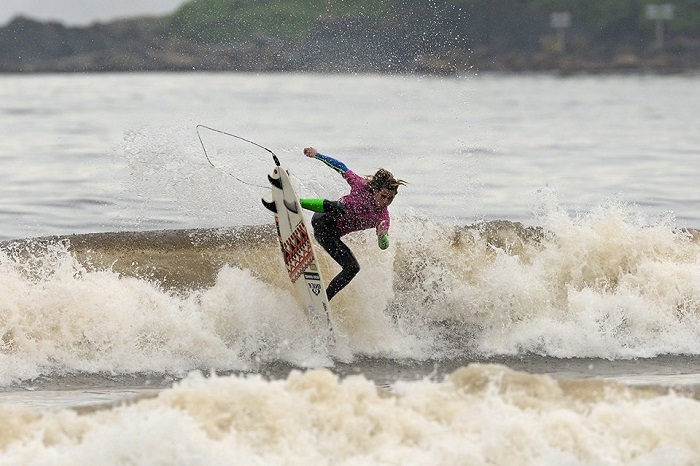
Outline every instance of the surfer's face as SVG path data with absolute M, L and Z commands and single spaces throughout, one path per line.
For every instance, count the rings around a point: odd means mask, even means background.
M 382 188 L 374 193 L 375 203 L 378 209 L 382 209 L 388 207 L 392 202 L 396 194 L 396 191 L 393 191 L 386 188 Z

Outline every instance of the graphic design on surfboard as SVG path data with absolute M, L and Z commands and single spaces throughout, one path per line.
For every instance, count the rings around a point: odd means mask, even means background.
M 271 185 L 272 201 L 262 200 L 264 206 L 275 214 L 275 220 L 281 252 L 289 277 L 295 288 L 302 303 L 309 313 L 312 323 L 316 325 L 325 322 L 329 331 L 333 331 L 330 314 L 330 307 L 326 296 L 325 285 L 314 249 L 298 198 L 295 192 L 287 171 L 278 165 L 267 178 Z

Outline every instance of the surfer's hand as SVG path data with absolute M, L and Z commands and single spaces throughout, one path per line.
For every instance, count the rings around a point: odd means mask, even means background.
M 387 233 L 385 233 L 378 237 L 378 245 L 380 249 L 384 250 L 388 248 L 389 246 L 389 237 Z
M 315 157 L 317 154 L 318 153 L 316 149 L 312 147 L 305 147 L 303 151 L 304 155 L 311 158 Z

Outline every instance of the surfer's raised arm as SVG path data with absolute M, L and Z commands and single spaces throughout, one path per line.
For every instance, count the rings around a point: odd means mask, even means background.
M 388 234 L 390 222 L 388 207 L 393 201 L 399 186 L 407 184 L 402 180 L 398 180 L 387 170 L 379 169 L 374 175 L 363 177 L 351 170 L 342 162 L 320 153 L 314 147 L 305 147 L 303 154 L 321 161 L 342 175 L 351 188 L 350 193 L 337 201 L 330 201 L 326 199 L 300 199 L 300 203 L 303 208 L 317 212 L 313 215 L 312 224 L 316 240 L 343 269 L 330 283 L 327 290 L 327 296 L 329 300 L 349 283 L 360 270 L 360 266 L 353 253 L 340 238 L 351 232 L 375 228 L 379 247 L 385 250 L 389 245 L 389 238 Z
M 323 162 L 330 167 L 342 175 L 346 173 L 349 169 L 344 163 L 337 160 L 331 157 L 322 154 L 318 152 L 315 148 L 311 147 L 304 148 L 304 153 L 307 157 L 314 158 Z

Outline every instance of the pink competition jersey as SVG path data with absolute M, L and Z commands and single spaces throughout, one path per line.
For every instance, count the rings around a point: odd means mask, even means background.
M 364 178 L 358 175 L 351 170 L 348 170 L 342 175 L 351 188 L 351 193 L 343 197 L 340 200 L 346 208 L 347 213 L 337 220 L 337 226 L 342 236 L 348 233 L 376 227 L 376 231 L 378 236 L 388 232 L 390 223 L 389 213 L 387 208 L 379 209 L 375 207 L 374 195 L 367 186 Z

